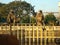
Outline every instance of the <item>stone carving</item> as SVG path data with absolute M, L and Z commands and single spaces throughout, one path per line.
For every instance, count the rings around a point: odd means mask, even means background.
M 7 22 L 10 23 L 16 23 L 20 21 L 20 18 L 15 16 L 14 13 L 13 9 L 12 11 L 11 9 L 10 11 L 7 18 Z
M 36 22 L 38 26 L 42 26 L 43 24 L 44 17 L 42 12 L 41 9 L 38 13 L 37 11 L 36 18 Z

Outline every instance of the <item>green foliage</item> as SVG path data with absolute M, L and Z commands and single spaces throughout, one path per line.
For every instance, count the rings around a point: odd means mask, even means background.
M 24 18 L 28 19 L 26 18 L 29 18 L 28 14 L 31 12 L 33 15 L 34 11 L 34 7 L 30 4 L 24 1 L 21 2 L 17 1 L 18 2 L 12 1 L 14 2 L 11 2 L 7 4 L 2 4 L 1 2 L 0 7 L 0 12 L 1 16 L 0 14 L 1 18 L 5 18 L 6 19 L 8 14 L 11 9 L 13 9 L 16 16 L 16 18 L 18 14 L 20 18 L 22 18 L 22 22 L 26 22 L 24 21 L 28 22 L 29 20 L 30 19 L 26 20 Z M 26 13 L 27 14 L 23 14 L 24 9 L 26 12 Z M 26 17 L 25 15 L 26 15 L 28 16 Z M 31 7 L 31 11 L 30 9 Z M 22 16 L 23 17 L 21 17 L 21 16 Z
M 36 23 L 36 21 L 35 17 L 31 17 L 31 23 Z
M 6 5 L 1 3 L 0 2 L 0 7 L 3 7 L 1 6 Z
M 21 19 L 21 23 L 36 23 L 36 19 L 33 17 L 29 17 L 31 16 L 27 15 L 25 16 Z
M 46 25 L 55 25 L 57 23 L 55 23 L 57 19 L 56 18 L 54 15 L 55 14 L 48 14 L 47 16 L 46 14 L 44 21 Z
M 21 20 L 21 23 L 29 23 L 30 20 L 29 17 L 30 19 L 29 15 L 24 16 Z

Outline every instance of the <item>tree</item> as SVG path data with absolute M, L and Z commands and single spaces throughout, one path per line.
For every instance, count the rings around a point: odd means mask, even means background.
M 56 18 L 53 13 L 49 13 L 49 14 L 45 16 L 44 21 L 46 25 L 55 25 L 57 23 L 55 23 L 57 19 Z
M 26 16 L 27 15 L 31 13 L 34 14 L 35 10 L 34 12 L 34 6 L 33 6 L 30 4 L 24 1 L 20 2 L 21 1 L 15 1 L 17 2 L 14 1 L 12 2 L 11 2 L 0 7 L 0 14 L 2 14 L 2 17 L 6 19 L 10 9 L 13 9 L 16 17 L 25 18 Z
M 36 23 L 36 21 L 35 17 L 31 17 L 31 23 Z
M 0 7 L 3 7 L 1 6 L 6 5 L 1 3 L 0 2 Z

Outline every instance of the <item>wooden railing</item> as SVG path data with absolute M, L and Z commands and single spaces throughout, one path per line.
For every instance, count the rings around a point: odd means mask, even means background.
M 31 43 L 30 40 L 32 37 L 34 43 L 34 39 L 37 39 L 37 43 L 39 38 L 40 40 L 40 45 L 42 45 L 42 40 L 44 37 L 44 45 L 46 45 L 46 40 L 48 39 L 49 42 L 51 42 L 51 39 L 53 43 L 55 38 L 60 38 L 60 26 L 38 26 L 34 24 L 16 24 L 12 25 L 4 24 L 5 25 L 0 25 L 0 34 L 10 34 L 10 27 L 11 25 L 11 29 L 13 34 L 14 35 L 18 38 L 16 39 L 20 39 L 19 40 L 23 38 L 26 39 L 28 38 L 29 40 L 29 45 Z M 22 43 L 22 40 L 21 41 Z

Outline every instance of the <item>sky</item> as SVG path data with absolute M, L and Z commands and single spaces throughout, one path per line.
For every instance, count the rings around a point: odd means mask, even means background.
M 60 0 L 25 0 L 27 2 L 31 4 L 32 6 L 36 6 L 34 8 L 36 12 L 40 10 L 42 10 L 44 12 L 58 12 L 58 3 Z M 8 3 L 13 1 L 15 0 L 0 0 L 1 3 Z M 24 0 L 21 0 L 23 1 L 24 1 Z

